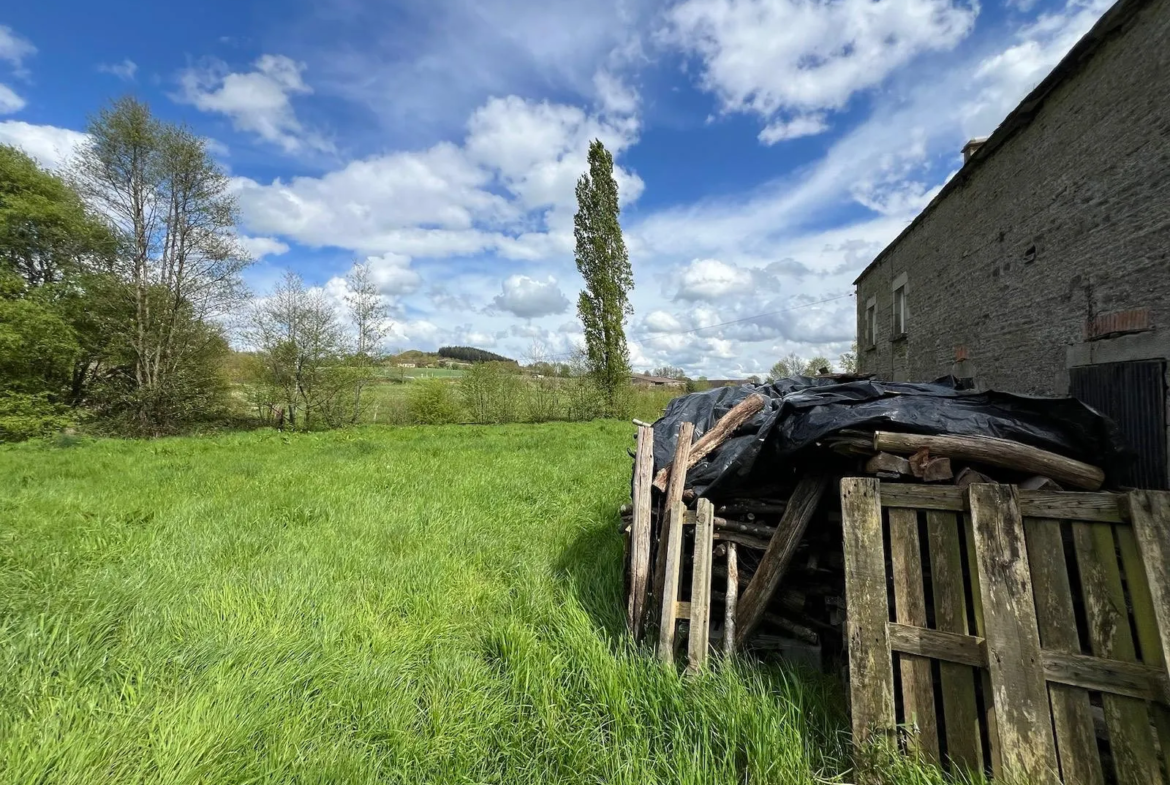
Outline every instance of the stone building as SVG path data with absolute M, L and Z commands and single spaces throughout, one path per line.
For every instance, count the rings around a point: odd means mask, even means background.
M 1141 457 L 1129 480 L 1144 487 L 1168 487 L 1167 367 L 1170 356 L 1170 0 L 1120 0 L 988 138 L 967 143 L 962 168 L 902 233 L 876 257 L 856 281 L 859 370 L 893 380 L 928 380 L 951 373 L 978 387 L 1042 394 L 1073 394 L 1115 418 Z

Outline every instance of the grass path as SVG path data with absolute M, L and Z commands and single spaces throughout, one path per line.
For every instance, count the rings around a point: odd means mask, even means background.
M 367 429 L 286 437 L 271 431 L 193 439 L 88 442 L 67 448 L 36 444 L 0 448 L 0 783 L 631 783 L 800 783 L 838 771 L 843 740 L 828 689 L 765 667 L 718 667 L 700 678 L 684 679 L 630 648 L 623 634 L 617 507 L 628 494 L 630 426 L 607 422 L 532 426 Z

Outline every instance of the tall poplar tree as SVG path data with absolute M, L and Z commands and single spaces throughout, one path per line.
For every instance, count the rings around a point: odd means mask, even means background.
M 587 286 L 578 299 L 578 313 L 583 323 L 586 342 L 586 364 L 589 372 L 605 396 L 612 410 L 620 389 L 629 384 L 630 366 L 624 327 L 625 317 L 633 313 L 627 296 L 634 284 L 631 268 L 619 221 L 618 187 L 613 176 L 613 159 L 599 139 L 590 144 L 588 157 L 589 171 L 581 176 L 576 187 L 578 210 L 574 218 L 575 252 L 577 267 Z

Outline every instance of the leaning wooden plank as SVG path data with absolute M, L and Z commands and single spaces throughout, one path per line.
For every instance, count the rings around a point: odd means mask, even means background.
M 969 632 L 964 577 L 957 517 L 953 512 L 931 510 L 927 512 L 927 530 L 936 626 L 940 632 L 968 637 Z M 940 687 L 943 699 L 943 714 L 948 755 L 953 767 L 958 767 L 968 772 L 983 772 L 981 733 L 975 687 L 975 674 L 970 666 L 986 667 L 985 651 L 983 661 L 964 665 L 945 661 L 940 663 Z
M 971 667 L 986 668 L 988 663 L 985 639 L 970 635 L 963 635 L 893 622 L 887 625 L 891 651 L 912 654 L 918 656 L 966 666 L 968 676 Z
M 979 576 L 979 569 L 971 514 L 967 513 L 961 517 L 962 523 L 961 532 L 965 542 L 966 552 L 966 566 L 971 577 L 970 583 L 972 612 L 975 626 L 974 633 L 981 638 L 985 637 L 986 630 Z M 1000 778 L 1003 774 L 1001 747 L 996 718 L 997 710 L 995 705 L 990 673 L 986 668 L 976 672 L 984 698 L 984 710 L 986 722 L 986 734 L 990 757 L 990 770 L 994 778 Z M 969 497 L 969 491 L 963 495 Z
M 1091 647 L 1095 657 L 1130 662 L 1136 662 L 1136 651 L 1129 621 L 1125 595 L 1118 564 L 1115 539 L 1110 524 L 1075 523 L 1072 529 L 1081 581 Z M 1125 785 L 1158 781 L 1155 773 L 1160 768 L 1150 729 L 1150 717 L 1144 701 L 1138 698 L 1106 693 L 1102 697 L 1106 725 L 1118 784 Z
M 676 603 L 678 592 L 682 545 L 682 526 L 674 526 L 667 533 L 665 573 L 662 596 L 664 600 L 660 603 L 660 624 L 657 651 L 660 660 L 673 664 L 676 627 Z M 676 520 L 680 520 L 684 511 L 683 504 L 680 500 L 674 506 L 672 513 Z
M 644 629 L 647 597 L 649 588 L 649 569 L 651 526 L 651 493 L 650 480 L 653 469 L 653 430 L 649 427 L 639 426 L 633 488 L 634 516 L 631 531 L 631 587 L 628 608 L 628 625 L 635 639 L 640 641 Z
M 843 478 L 840 491 L 844 533 L 845 585 L 848 611 L 847 625 L 853 740 L 859 753 L 870 740 L 889 742 L 895 725 L 892 664 L 887 629 L 889 614 L 878 480 L 866 478 Z
M 709 499 L 699 499 L 697 503 L 697 520 L 695 530 L 692 572 L 691 608 L 688 643 L 688 672 L 697 673 L 705 667 L 709 644 L 709 619 L 711 592 L 712 543 L 714 508 Z
M 770 544 L 771 540 L 740 533 L 735 531 L 721 530 L 714 531 L 714 539 L 721 541 L 732 543 L 737 543 L 745 547 L 761 551 L 766 551 Z
M 1170 506 L 1170 494 L 1143 491 L 1130 494 L 1127 500 L 1133 527 L 1118 527 L 1115 531 L 1130 593 L 1136 631 L 1144 662 L 1169 674 L 1167 655 L 1170 651 L 1165 641 L 1170 638 Z M 1150 707 L 1166 770 L 1170 773 L 1170 706 L 1158 703 Z
M 724 653 L 728 656 L 733 655 L 735 650 L 734 640 L 735 636 L 737 603 L 738 599 L 738 582 L 739 578 L 737 546 L 735 542 L 728 542 L 727 547 L 727 584 L 725 596 L 725 604 L 723 642 Z
M 925 627 L 927 622 L 917 512 L 909 509 L 891 509 L 889 513 L 889 532 L 894 581 L 895 618 L 897 623 L 911 627 Z M 940 760 L 938 733 L 930 660 L 919 656 L 904 653 L 899 659 L 905 723 L 913 729 L 913 736 L 908 739 L 908 747 L 930 762 L 936 763 Z
M 676 503 L 681 501 L 685 482 L 685 473 L 681 473 L 672 480 L 662 507 L 663 513 L 659 535 L 659 541 L 653 578 L 652 592 L 654 605 L 651 614 L 651 619 L 660 616 L 665 595 L 667 601 L 672 601 L 676 597 L 663 594 L 666 571 L 666 544 L 669 539 L 671 529 L 676 527 L 671 511 L 675 509 Z M 679 428 L 676 443 L 675 460 L 683 463 L 687 462 L 692 446 L 694 427 L 693 423 L 684 421 Z
M 1017 778 L 1030 783 L 1055 783 L 1059 781 L 1056 749 L 1051 726 L 1047 693 L 1023 527 L 1013 486 L 975 484 L 970 487 L 970 502 L 989 657 L 989 667 L 1005 779 Z
M 934 455 L 943 456 L 1048 476 L 1064 484 L 1091 490 L 1100 488 L 1104 480 L 1104 473 L 1100 468 L 1041 449 L 1009 440 L 983 436 L 939 436 L 886 432 L 874 433 L 874 449 L 898 453 L 913 453 L 925 447 Z
M 755 630 L 805 531 L 828 484 L 827 476 L 816 474 L 808 474 L 803 477 L 797 485 L 774 535 L 740 601 L 738 610 L 739 620 L 736 645 L 741 647 Z
M 1041 644 L 1046 653 L 1079 654 L 1080 646 L 1061 532 L 1061 524 L 1059 520 L 1027 518 L 1024 524 Z M 1084 690 L 1058 683 L 1050 683 L 1048 688 L 1062 777 L 1065 785 L 1084 783 L 1101 784 L 1104 779 L 1096 741 L 1088 693 Z
M 754 394 L 739 403 L 726 414 L 706 433 L 696 442 L 686 462 L 675 462 L 659 471 L 653 484 L 662 492 L 666 489 L 668 480 L 674 472 L 674 467 L 684 466 L 683 474 L 706 456 L 717 448 L 742 425 L 763 409 L 766 399 L 762 396 Z

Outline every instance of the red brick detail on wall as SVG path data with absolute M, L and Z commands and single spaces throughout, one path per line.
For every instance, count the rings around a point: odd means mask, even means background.
M 1111 335 L 1147 331 L 1151 329 L 1150 308 L 1143 308 L 1101 315 L 1086 321 L 1085 326 L 1085 340 L 1093 340 Z
M 955 362 L 960 362 L 968 360 L 968 352 L 967 347 L 963 346 L 956 346 L 955 349 Z

